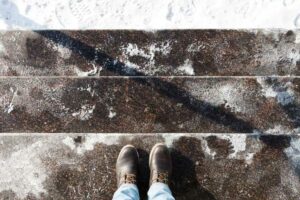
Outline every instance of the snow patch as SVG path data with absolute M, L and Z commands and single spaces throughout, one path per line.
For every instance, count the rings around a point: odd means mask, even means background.
M 185 60 L 183 65 L 179 66 L 178 69 L 179 71 L 185 73 L 183 74 L 191 75 L 195 75 L 193 66 L 191 65 L 193 65 L 192 60 L 191 62 L 188 58 L 187 60 Z
M 173 143 L 174 142 L 180 138 L 181 137 L 185 135 L 186 134 L 181 134 L 177 133 L 179 134 L 162 134 L 162 136 L 164 140 L 165 145 L 169 147 L 170 148 L 172 147 Z
M 251 101 L 249 97 L 253 95 L 253 91 L 247 89 L 247 86 L 239 81 L 219 81 L 215 83 L 217 84 L 212 84 L 208 81 L 203 80 L 199 83 L 192 81 L 186 81 L 186 85 L 191 94 L 198 99 L 205 101 L 215 106 L 223 106 L 228 109 L 229 109 L 233 112 L 238 112 L 245 113 L 254 112 L 256 108 Z
M 15 90 L 12 88 L 10 88 L 10 90 L 13 94 L 13 95 L 9 104 L 6 108 L 5 111 L 6 112 L 9 114 L 10 113 L 13 111 L 14 107 L 13 100 L 14 102 L 15 97 L 17 94 L 17 90 L 13 91 Z
M 109 108 L 109 113 L 108 117 L 111 119 L 115 117 L 117 113 L 115 112 L 114 112 L 112 107 Z
M 228 140 L 230 141 L 232 146 L 233 146 L 233 150 L 234 152 L 229 155 L 229 158 L 237 158 L 237 155 L 241 152 L 245 152 L 246 148 L 246 143 L 247 135 L 245 134 L 237 134 L 235 135 L 220 135 L 219 138 Z
M 95 91 L 90 84 L 87 84 L 87 87 L 78 87 L 78 90 L 81 91 L 85 91 L 89 92 L 92 97 L 94 97 L 95 93 Z
M 234 159 L 245 160 L 245 163 L 249 165 L 252 163 L 254 155 L 261 150 L 262 146 L 260 142 L 261 141 L 255 141 L 255 145 L 250 145 L 248 148 L 247 143 L 247 134 L 232 134 L 228 135 L 218 135 L 216 136 L 222 139 L 228 140 L 230 141 L 233 148 L 233 153 L 232 153 L 227 157 L 230 159 Z M 254 139 L 253 137 L 252 140 Z
M 155 73 L 158 69 L 157 70 L 157 66 L 155 66 L 156 61 L 155 60 L 155 56 L 158 52 L 159 53 L 163 55 L 167 55 L 170 53 L 171 49 L 170 42 L 168 41 L 163 41 L 165 42 L 154 43 L 147 46 L 143 48 L 139 48 L 137 44 L 134 44 L 130 43 L 126 45 L 121 47 L 123 49 L 123 53 L 124 61 L 122 60 L 129 68 L 138 69 L 143 69 L 138 65 L 129 61 L 130 57 L 135 56 L 139 56 L 144 58 L 148 61 L 146 62 L 145 63 L 143 68 L 144 72 L 148 75 L 151 75 Z
M 287 55 L 287 59 L 290 60 L 293 65 L 296 66 L 297 63 L 300 59 L 300 52 L 296 50 L 292 50 L 290 51 L 289 51 Z M 297 40 L 297 37 L 296 38 Z
M 191 53 L 199 52 L 204 49 L 205 49 L 205 45 L 202 44 L 198 42 L 190 44 L 187 48 L 187 51 Z
M 298 44 L 300 43 L 300 31 L 297 31 L 296 34 L 295 43 Z
M 83 121 L 85 121 L 91 118 L 93 114 L 94 108 L 95 110 L 95 105 L 91 105 L 87 104 L 86 105 L 82 105 L 80 110 L 78 112 L 72 113 L 73 118 L 74 117 L 78 117 L 77 118 Z
M 119 142 L 120 137 L 122 137 L 122 135 L 120 134 L 107 134 L 109 135 L 103 134 L 88 134 L 84 136 L 84 138 L 83 143 L 79 144 L 75 144 L 75 142 L 73 138 L 69 137 L 69 136 L 63 139 L 62 142 L 72 150 L 74 150 L 77 154 L 82 155 L 87 151 L 92 151 L 97 143 L 103 143 L 101 144 L 111 145 L 118 144 Z M 134 136 L 129 137 L 130 138 Z
M 216 154 L 216 152 L 210 149 L 208 145 L 207 140 L 203 139 L 202 140 L 202 144 L 201 142 L 202 148 L 202 149 L 205 153 L 205 154 L 209 156 L 210 156 L 213 160 Z
M 169 41 L 164 41 L 166 42 L 155 43 L 148 45 L 145 50 L 140 48 L 135 44 L 130 43 L 126 45 L 128 46 L 123 46 L 122 48 L 127 56 L 140 56 L 149 59 L 149 61 L 153 63 L 155 62 L 154 57 L 155 57 L 155 53 L 162 53 L 163 55 L 167 55 L 169 54 L 171 50 L 170 43 Z
M 6 50 L 3 44 L 0 42 L 0 54 L 7 52 L 6 51 Z
M 89 71 L 83 71 L 76 67 L 75 68 L 75 73 L 80 77 L 93 76 L 97 74 L 98 70 L 96 66 L 94 65 L 93 64 L 93 69 Z
M 294 22 L 295 27 L 300 28 L 300 14 L 298 14 L 295 19 Z
M 294 92 L 292 88 L 293 84 L 289 81 L 284 83 L 279 82 L 277 79 L 272 79 L 263 77 L 259 77 L 256 79 L 259 84 L 260 84 L 262 88 L 261 90 L 264 96 L 268 98 L 275 98 L 279 104 L 284 105 L 282 106 L 288 105 L 294 102 L 295 98 Z
M 181 1 L 169 0 L 154 0 L 150 1 L 144 0 L 128 0 L 125 2 L 122 0 L 104 0 L 100 1 L 94 0 L 68 0 L 64 1 L 58 0 L 45 1 L 37 0 L 24 1 L 20 0 L 11 0 L 7 1 L 3 1 L 0 9 L 0 29 L 104 29 L 192 29 L 215 28 L 227 29 L 250 28 L 268 28 L 272 27 L 285 28 L 300 28 L 300 16 L 299 12 L 300 2 L 295 0 L 280 0 L 276 1 L 272 0 L 267 1 L 255 0 L 215 0 L 212 4 L 211 0 L 204 0 L 200 1 L 190 0 Z
M 72 150 L 74 150 L 76 147 L 74 140 L 72 137 L 67 136 L 66 138 L 62 140 L 63 144 L 64 144 L 70 148 Z
M 288 158 L 290 160 L 294 167 L 295 167 L 299 169 L 300 169 L 300 138 L 291 138 L 290 147 L 286 148 L 284 151 Z
M 58 51 L 61 57 L 65 59 L 69 59 L 71 57 L 72 51 L 68 48 L 61 45 L 56 45 L 55 44 L 54 49 Z
M 288 128 L 281 125 L 275 125 L 274 128 L 271 128 L 265 131 L 266 134 L 275 135 L 287 135 L 291 134 L 296 133 L 295 130 L 291 130 Z
M 260 48 L 260 52 L 255 53 L 255 62 L 259 63 L 257 70 L 257 74 L 277 74 L 281 72 L 292 75 L 297 71 L 297 63 L 300 59 L 299 45 L 296 43 L 299 43 L 299 30 L 292 30 L 292 35 L 295 34 L 295 42 L 287 42 L 284 38 L 288 32 L 283 30 L 277 29 L 263 29 L 261 30 L 254 30 L 262 44 Z M 270 39 L 274 40 L 276 44 L 275 48 L 273 42 L 270 43 Z
M 261 150 L 262 146 L 262 145 L 260 141 L 253 138 L 249 139 L 249 145 L 247 145 L 248 137 L 250 137 L 246 134 L 204 134 L 200 136 L 195 136 L 195 138 L 201 140 L 201 147 L 206 156 L 207 156 L 212 159 L 214 159 L 217 153 L 212 149 L 209 147 L 206 138 L 210 136 L 215 136 L 220 139 L 229 141 L 231 143 L 233 151 L 232 153 L 228 155 L 228 159 L 232 159 L 245 160 L 245 163 L 249 165 L 251 164 L 256 153 L 257 153 Z M 172 147 L 173 143 L 180 138 L 188 135 L 188 137 L 194 137 L 189 134 L 181 133 L 183 134 L 161 134 L 164 139 L 165 143 L 169 148 Z

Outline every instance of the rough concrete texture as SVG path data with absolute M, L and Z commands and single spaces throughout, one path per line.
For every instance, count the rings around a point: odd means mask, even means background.
M 38 31 L 34 32 L 22 31 L 5 31 L 0 33 L 0 63 L 1 67 L 0 74 L 10 76 L 100 76 L 137 75 L 175 75 L 179 76 L 204 75 L 228 75 L 232 76 L 249 75 L 299 75 L 299 65 L 300 35 L 298 30 L 272 30 L 268 31 L 258 30 L 180 30 L 176 30 L 147 32 L 139 31 Z
M 134 132 L 138 133 L 159 132 L 241 132 L 249 133 L 260 132 L 277 132 L 283 134 L 289 134 L 297 132 L 300 117 L 299 100 L 300 93 L 299 78 L 193 78 L 110 78 L 106 77 L 100 78 L 4 78 L 0 79 L 0 91 L 2 95 L 0 99 L 0 132 Z
M 294 200 L 299 199 L 300 191 L 299 166 L 299 146 L 294 144 L 299 143 L 300 139 L 298 135 L 290 136 L 266 136 L 239 134 L 157 134 L 153 135 L 117 134 L 37 134 L 33 135 L 27 134 L 20 134 L 16 135 L 2 135 L 0 139 L 1 145 L 0 161 L 1 170 L 0 199 L 96 199 L 107 200 L 111 198 L 116 187 L 115 172 L 115 160 L 123 144 L 132 143 L 139 149 L 140 157 L 140 179 L 141 195 L 145 197 L 149 173 L 147 164 L 150 149 L 154 143 L 163 141 L 168 144 L 172 152 L 174 166 L 171 184 L 176 199 L 232 199 L 271 200 L 275 199 L 286 200 Z
M 0 34 L 0 197 L 5 200 L 64 199 L 98 199 L 102 200 L 111 199 L 116 187 L 114 166 L 119 151 L 124 144 L 132 143 L 139 149 L 141 174 L 139 182 L 141 196 L 145 199 L 149 174 L 147 166 L 149 150 L 157 142 L 165 142 L 170 148 L 174 165 L 174 175 L 171 182 L 171 187 L 176 199 L 239 200 L 295 200 L 300 198 L 300 127 L 300 84 L 299 80 L 300 52 L 300 42 L 299 31 L 275 30 L 182 30 L 149 32 L 137 31 L 5 31 Z

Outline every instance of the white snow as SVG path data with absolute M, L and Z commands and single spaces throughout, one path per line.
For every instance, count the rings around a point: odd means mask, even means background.
M 300 139 L 298 138 L 292 138 L 290 143 L 290 147 L 286 148 L 285 151 L 286 154 L 289 159 L 294 166 L 298 168 L 300 167 Z
M 205 154 L 209 156 L 210 156 L 213 160 L 216 154 L 216 152 L 210 149 L 208 145 L 207 140 L 204 140 L 203 138 L 201 145 L 202 143 L 202 148 Z
M 291 134 L 296 133 L 296 130 L 291 130 L 287 127 L 285 127 L 281 125 L 275 125 L 274 128 L 271 128 L 265 131 L 266 134 L 277 135 L 283 135 L 281 134 L 287 135 Z
M 181 134 L 179 133 L 177 134 L 162 134 L 161 136 L 163 137 L 165 145 L 169 147 L 170 148 L 172 147 L 173 143 L 174 142 L 180 138 L 181 137 L 185 136 L 185 134 Z
M 203 0 L 163 0 L 125 0 L 67 0 L 63 1 L 57 0 L 0 0 L 0 29 L 102 29 L 145 29 L 149 30 L 156 29 L 217 28 L 293 28 L 300 28 L 300 1 L 296 0 Z
M 14 106 L 13 102 L 15 97 L 17 93 L 17 89 L 15 92 L 13 88 L 10 88 L 10 90 L 13 94 L 13 95 L 9 104 L 6 108 L 5 111 L 6 112 L 9 114 L 10 113 L 14 110 Z
M 109 108 L 109 113 L 108 117 L 111 119 L 115 117 L 117 113 L 115 112 L 114 111 L 112 107 Z
M 156 73 L 160 69 L 157 69 L 155 55 L 156 57 L 156 54 L 168 55 L 169 54 L 171 50 L 170 41 L 166 40 L 161 42 L 153 43 L 140 47 L 136 44 L 130 43 L 127 44 L 122 46 L 122 51 L 123 49 L 121 61 L 125 63 L 128 68 L 128 73 L 132 73 L 131 72 L 132 69 L 137 70 L 137 69 L 141 72 L 145 73 L 147 75 L 152 75 Z M 143 68 L 137 64 L 130 61 L 130 58 L 134 56 L 138 56 L 143 58 L 147 61 L 143 64 Z
M 234 135 L 220 135 L 219 137 L 223 139 L 226 139 L 230 141 L 234 152 L 229 155 L 229 158 L 236 158 L 238 154 L 238 153 L 243 152 L 246 150 L 246 143 L 247 135 L 245 134 L 236 134 Z
M 96 66 L 93 65 L 93 69 L 89 71 L 83 71 L 76 67 L 75 69 L 75 73 L 80 77 L 92 76 L 96 75 L 98 70 Z
M 191 62 L 188 58 L 187 60 L 185 60 L 184 64 L 178 67 L 178 69 L 181 73 L 182 72 L 187 75 L 195 75 L 193 66 L 191 65 L 193 64 L 192 61 Z
M 78 117 L 77 118 L 83 121 L 85 121 L 91 118 L 93 114 L 94 108 L 95 110 L 95 105 L 91 105 L 85 104 L 87 105 L 82 105 L 80 110 L 77 112 L 72 113 L 73 118 L 74 117 Z
M 76 147 L 74 140 L 72 137 L 67 136 L 66 138 L 62 140 L 63 144 L 64 144 L 70 148 L 72 150 L 74 150 Z

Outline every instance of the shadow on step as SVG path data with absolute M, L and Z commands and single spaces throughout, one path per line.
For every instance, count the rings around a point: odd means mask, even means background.
M 171 154 L 172 155 L 173 171 L 172 178 L 170 186 L 173 194 L 176 200 L 193 200 L 197 199 L 206 200 L 215 200 L 215 198 L 212 194 L 202 187 L 197 180 L 197 177 L 195 169 L 195 163 L 191 159 L 184 155 L 179 151 L 172 149 Z M 147 191 L 149 187 L 149 168 L 148 164 L 149 160 L 149 154 L 146 150 L 138 149 L 140 157 L 140 173 L 139 188 L 141 199 L 147 199 Z
M 133 80 L 141 84 L 154 89 L 154 90 L 178 103 L 180 103 L 190 110 L 197 113 L 210 120 L 216 123 L 221 124 L 230 128 L 233 132 L 247 133 L 251 132 L 255 129 L 259 131 L 256 127 L 254 127 L 248 122 L 238 118 L 232 113 L 224 108 L 220 106 L 215 106 L 205 101 L 200 100 L 196 98 L 188 92 L 180 88 L 176 85 L 166 80 L 159 78 L 133 78 Z M 77 39 L 73 38 L 62 32 L 58 31 L 35 31 L 35 32 L 48 39 L 71 50 L 71 51 L 82 56 L 86 59 L 94 62 L 103 67 L 107 70 L 117 75 L 126 76 L 147 76 L 147 74 L 140 72 L 135 69 L 128 66 L 114 58 L 108 55 L 104 52 L 100 52 L 94 48 L 82 42 Z
M 189 158 L 183 155 L 180 151 L 174 150 L 172 152 L 173 165 L 173 169 L 174 173 L 173 172 L 171 187 L 175 197 L 175 199 L 180 200 L 193 200 L 197 199 L 206 200 L 215 200 L 215 197 L 208 191 L 202 187 L 199 183 L 197 179 L 197 175 L 195 169 L 195 163 Z

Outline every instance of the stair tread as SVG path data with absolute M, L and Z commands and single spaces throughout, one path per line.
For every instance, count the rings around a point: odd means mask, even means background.
M 112 31 L 100 30 L 78 31 L 0 31 L 0 76 L 121 76 L 128 75 L 133 76 L 137 75 L 178 76 L 245 76 L 300 75 L 299 61 L 300 39 L 298 30 L 284 30 L 272 29 L 268 31 L 258 30 L 170 30 L 150 32 L 141 31 L 119 30 Z
M 160 132 L 213 132 L 217 133 L 236 132 L 251 133 L 255 132 L 287 134 L 299 132 L 300 101 L 299 78 L 181 78 L 91 78 L 0 78 L 0 91 L 2 95 L 0 103 L 0 132 L 110 132 L 114 133 L 121 132 L 143 133 Z
M 245 200 L 278 199 L 297 200 L 300 195 L 299 165 L 300 123 L 300 35 L 299 30 L 273 30 L 268 31 L 258 30 L 171 30 L 150 32 L 121 30 L 111 31 L 96 30 L 88 31 L 0 31 L 0 199 L 111 199 L 116 187 L 114 166 L 117 155 L 122 146 L 128 143 L 134 144 L 139 150 L 142 166 L 146 168 L 149 150 L 156 142 L 164 142 L 171 148 L 174 165 L 174 175 L 171 186 L 176 199 L 241 199 Z M 141 175 L 141 193 L 144 200 L 148 173 Z
M 114 167 L 117 155 L 122 146 L 128 143 L 135 145 L 139 150 L 142 170 L 140 178 L 141 182 L 141 195 L 144 196 L 147 188 L 147 165 L 148 154 L 152 146 L 157 142 L 166 142 L 171 149 L 174 166 L 174 173 L 171 186 L 176 199 L 225 199 L 276 199 L 279 195 L 282 199 L 297 200 L 300 194 L 300 183 L 296 167 L 299 160 L 299 149 L 300 135 L 277 135 L 233 134 L 149 134 L 68 134 L 64 133 L 58 134 L 16 134 L 11 135 L 0 134 L 1 149 L 0 154 L 0 199 L 14 198 L 27 199 L 98 199 L 107 200 L 111 198 L 116 188 L 116 184 Z

